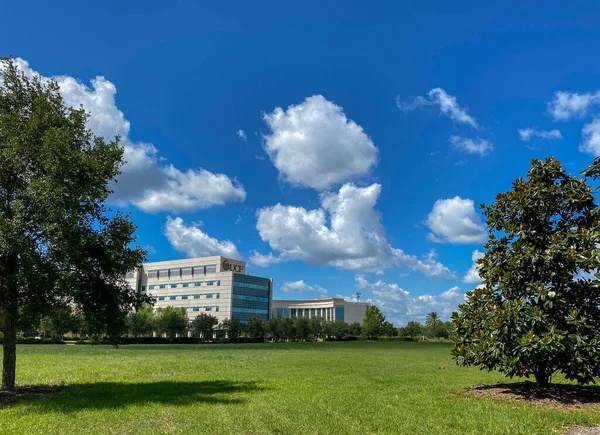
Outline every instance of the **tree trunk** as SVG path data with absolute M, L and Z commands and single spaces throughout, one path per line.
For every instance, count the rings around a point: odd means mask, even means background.
M 3 361 L 2 382 L 1 391 L 15 391 L 16 365 L 16 360 L 17 314 L 16 309 L 6 307 L 8 308 L 4 310 L 4 322 L 2 331 L 4 335 L 3 348 Z
M 536 380 L 537 386 L 541 388 L 545 388 L 549 387 L 550 383 L 550 374 L 549 376 L 548 371 L 545 366 L 546 365 L 540 365 L 537 370 L 534 374 Z

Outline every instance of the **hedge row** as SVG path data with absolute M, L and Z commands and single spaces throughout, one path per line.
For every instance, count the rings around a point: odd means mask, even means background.
M 33 337 L 17 337 L 17 344 L 65 344 L 65 342 L 60 340 L 55 340 L 48 338 L 36 339 Z M 0 338 L 0 344 L 3 344 L 3 338 Z

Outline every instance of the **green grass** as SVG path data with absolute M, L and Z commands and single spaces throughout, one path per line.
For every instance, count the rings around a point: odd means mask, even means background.
M 109 434 L 144 433 L 283 433 L 288 434 L 325 433 L 479 434 L 550 433 L 571 425 L 595 425 L 600 423 L 600 405 L 571 411 L 549 409 L 532 405 L 468 397 L 462 394 L 464 387 L 505 381 L 501 375 L 456 367 L 449 355 L 450 345 L 441 343 L 372 342 L 238 345 L 172 345 L 111 347 L 32 345 L 18 347 L 18 382 L 20 386 L 32 386 L 65 384 L 69 387 L 62 392 L 0 406 L 0 433 L 22 434 L 87 433 Z

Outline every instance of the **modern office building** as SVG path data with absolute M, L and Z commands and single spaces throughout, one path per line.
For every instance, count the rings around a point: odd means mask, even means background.
M 304 317 L 310 318 L 317 317 L 321 317 L 329 321 L 341 320 L 347 323 L 363 322 L 366 310 L 370 305 L 369 303 L 353 302 L 348 302 L 341 298 L 330 298 L 326 299 L 304 300 L 272 300 L 271 317 L 291 317 L 289 318 Z
M 362 322 L 369 303 L 348 302 L 341 298 L 306 300 L 273 300 L 273 279 L 246 275 L 246 262 L 218 256 L 146 263 L 138 269 L 127 274 L 126 278 L 130 286 L 141 292 L 151 295 L 157 300 L 153 308 L 158 309 L 169 306 L 185 308 L 190 320 L 204 312 L 217 318 L 220 322 L 226 319 L 236 319 L 246 324 L 252 317 L 259 317 L 265 320 L 275 316 L 296 317 L 321 317 L 330 321 L 341 320 L 347 323 Z
M 273 285 L 272 279 L 247 275 L 245 262 L 218 256 L 148 263 L 143 264 L 138 270 L 128 273 L 126 277 L 131 287 L 155 297 L 156 302 L 153 308 L 157 309 L 169 306 L 185 308 L 190 320 L 202 313 L 210 314 L 221 321 L 227 318 L 234 318 L 245 324 L 251 317 L 259 317 L 268 320 L 271 308 Z

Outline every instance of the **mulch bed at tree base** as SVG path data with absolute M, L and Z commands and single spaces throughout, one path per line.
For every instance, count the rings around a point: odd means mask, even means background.
M 546 388 L 538 388 L 534 382 L 522 382 L 519 383 L 487 385 L 469 388 L 466 389 L 466 394 L 473 396 L 490 399 L 514 401 L 562 409 L 575 409 L 600 404 L 600 387 L 594 386 L 583 386 L 564 384 L 552 384 Z
M 58 386 L 30 387 L 26 387 L 18 388 L 13 392 L 4 391 L 0 391 L 0 406 L 13 403 L 21 400 L 26 399 L 45 396 L 50 394 L 54 394 L 64 390 L 65 386 L 56 385 Z

